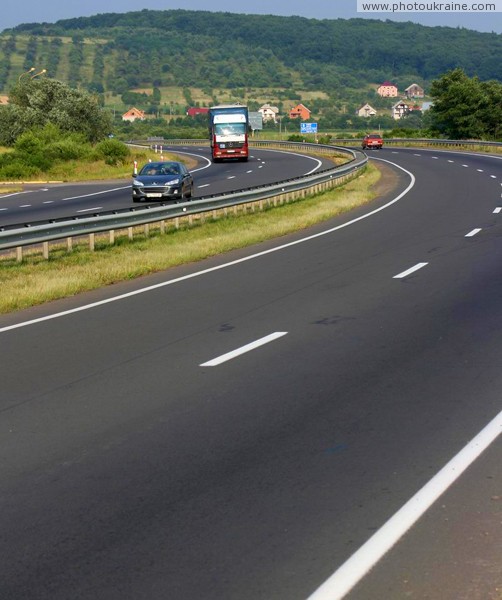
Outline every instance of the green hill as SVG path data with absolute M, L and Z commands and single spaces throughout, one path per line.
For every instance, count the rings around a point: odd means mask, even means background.
M 257 100 L 295 98 L 295 92 L 317 92 L 319 97 L 326 95 L 333 101 L 358 102 L 373 99 L 372 87 L 386 80 L 394 81 L 401 90 L 415 82 L 426 87 L 431 80 L 455 67 L 462 67 L 467 74 L 502 81 L 502 36 L 463 29 L 361 19 L 341 20 L 323 20 L 265 15 L 247 15 L 177 10 L 159 11 L 144 10 L 123 14 L 105 14 L 59 21 L 55 23 L 25 24 L 0 33 L 0 93 L 6 93 L 22 73 L 34 66 L 47 69 L 48 75 L 71 84 L 106 94 L 109 103 L 129 90 L 144 91 L 151 95 L 154 89 L 184 89 L 183 98 L 176 100 L 162 93 L 162 102 L 189 104 L 198 101 L 190 90 L 197 89 L 206 101 L 221 100 L 222 90 L 234 90 L 237 98 L 247 89 L 264 90 L 263 94 L 256 93 Z

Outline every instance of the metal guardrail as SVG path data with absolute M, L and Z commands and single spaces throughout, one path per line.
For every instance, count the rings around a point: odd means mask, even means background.
M 83 235 L 92 235 L 98 233 L 109 232 L 212 211 L 296 193 L 300 191 L 311 190 L 316 191 L 332 185 L 338 180 L 354 174 L 367 163 L 367 156 L 359 151 L 333 146 L 314 144 L 267 142 L 260 142 L 260 146 L 280 146 L 286 149 L 348 154 L 349 163 L 334 167 L 321 172 L 269 185 L 265 185 L 232 193 L 209 196 L 183 203 L 127 209 L 123 212 L 114 212 L 86 218 L 71 218 L 61 221 L 0 231 L 0 250 L 18 249 L 18 256 L 22 257 L 21 249 L 25 246 L 51 242 Z M 168 141 L 169 146 L 176 145 L 187 145 L 188 140 Z M 189 140 L 198 146 L 206 140 Z
M 38 224 L 12 229 L 0 230 L 0 250 L 18 249 L 18 259 L 22 257 L 22 247 L 56 241 L 84 235 L 92 236 L 97 233 L 110 232 L 163 221 L 227 208 L 310 190 L 318 191 L 322 185 L 329 186 L 354 173 L 366 164 L 367 158 L 363 152 L 343 147 L 343 143 L 351 146 L 360 144 L 361 139 L 346 139 L 333 140 L 342 146 L 325 145 L 316 143 L 261 140 L 251 139 L 251 146 L 262 148 L 278 146 L 286 150 L 322 153 L 345 153 L 351 157 L 348 163 L 319 173 L 269 185 L 237 191 L 232 193 L 209 196 L 181 204 L 149 206 L 142 209 L 134 208 L 100 214 L 94 217 L 65 219 L 50 223 Z M 502 147 L 502 143 L 473 140 L 452 140 L 417 138 L 384 138 L 385 144 L 421 144 L 451 147 Z M 130 141 L 129 145 L 150 146 L 161 144 L 165 147 L 179 146 L 209 145 L 206 139 L 188 139 L 168 140 L 154 139 L 145 141 Z
M 495 147 L 502 148 L 502 142 L 495 142 L 475 140 L 452 140 L 423 138 L 384 138 L 384 144 L 390 144 L 394 145 L 405 144 L 418 144 L 433 145 L 451 147 Z M 358 145 L 362 142 L 362 138 L 333 139 L 332 141 L 337 144 Z
M 479 140 L 453 140 L 426 138 L 388 138 L 384 137 L 384 144 L 421 144 L 442 146 L 449 147 L 495 147 L 502 148 L 502 142 L 495 142 Z M 162 144 L 171 146 L 208 145 L 208 140 L 194 139 L 166 140 L 161 138 L 157 138 L 146 142 L 135 142 L 139 145 L 146 146 L 144 145 L 152 146 L 155 142 L 157 145 Z M 326 146 L 305 142 L 295 142 L 262 140 L 252 139 L 249 144 L 256 147 L 266 147 L 274 144 L 278 144 L 284 147 L 288 146 L 297 148 L 303 145 L 311 150 L 313 146 L 320 148 L 333 146 Z M 332 138 L 332 143 L 337 144 L 353 146 L 360 146 L 362 141 L 362 138 Z

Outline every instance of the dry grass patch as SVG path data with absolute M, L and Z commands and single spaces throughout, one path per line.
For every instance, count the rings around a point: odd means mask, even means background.
M 22 191 L 22 185 L 18 185 L 2 184 L 0 182 L 0 196 L 15 193 Z

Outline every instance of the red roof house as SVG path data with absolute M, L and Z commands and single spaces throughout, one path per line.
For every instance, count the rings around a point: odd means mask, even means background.
M 187 116 L 193 117 L 200 114 L 206 114 L 209 112 L 209 108 L 203 107 L 190 107 L 187 112 Z
M 388 81 L 383 82 L 377 89 L 377 93 L 382 97 L 396 97 L 398 94 L 398 89 L 396 85 Z
M 307 120 L 310 118 L 311 112 L 309 109 L 302 104 L 298 104 L 296 107 L 292 108 L 289 112 L 289 117 L 292 118 L 301 118 L 301 120 Z
M 125 121 L 134 122 L 136 119 L 143 120 L 145 119 L 145 112 L 141 110 L 134 107 L 131 107 L 127 112 L 122 115 L 122 120 Z

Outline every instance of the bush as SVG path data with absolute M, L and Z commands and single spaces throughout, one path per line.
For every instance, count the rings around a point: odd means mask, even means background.
M 45 153 L 45 149 L 42 149 L 37 152 L 30 154 L 25 154 L 20 156 L 20 160 L 29 168 L 34 168 L 38 171 L 45 171 L 49 170 L 52 166 L 53 162 L 49 156 Z
M 54 160 L 59 161 L 63 161 L 88 158 L 91 153 L 91 149 L 89 145 L 80 143 L 71 139 L 62 139 L 49 144 L 46 149 L 48 156 Z
M 35 167 L 26 165 L 22 160 L 16 160 L 0 168 L 0 179 L 5 180 L 27 180 L 34 176 L 39 174 L 40 170 Z
M 14 145 L 15 150 L 20 154 L 28 156 L 34 153 L 41 152 L 43 147 L 43 143 L 42 141 L 35 131 L 28 131 L 19 136 L 16 141 Z
M 123 143 L 115 139 L 108 139 L 98 143 L 95 147 L 94 152 L 97 158 L 102 159 L 109 165 L 125 164 L 130 157 L 130 152 L 128 147 Z

